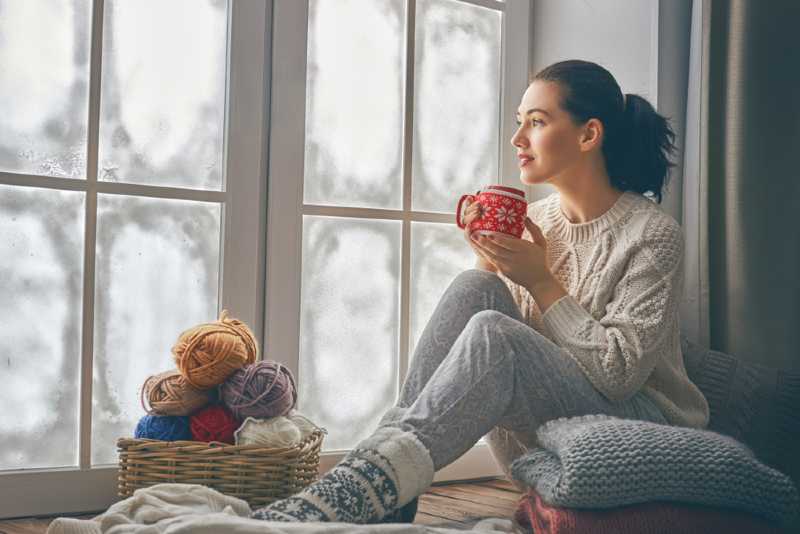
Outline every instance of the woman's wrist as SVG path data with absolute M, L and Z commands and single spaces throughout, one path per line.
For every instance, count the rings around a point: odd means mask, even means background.
M 557 279 L 551 273 L 550 275 L 530 283 L 526 288 L 536 302 L 538 307 L 543 315 L 551 305 L 568 294 Z

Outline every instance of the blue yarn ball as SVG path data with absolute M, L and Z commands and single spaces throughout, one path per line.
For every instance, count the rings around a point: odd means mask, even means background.
M 192 440 L 192 436 L 190 426 L 190 418 L 187 416 L 168 416 L 146 415 L 138 422 L 135 431 L 135 438 L 143 438 L 167 441 Z

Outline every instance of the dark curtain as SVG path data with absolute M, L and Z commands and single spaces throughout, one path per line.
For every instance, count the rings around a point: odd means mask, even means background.
M 683 186 L 683 223 L 687 242 L 686 261 L 687 281 L 682 313 L 682 328 L 689 338 L 705 347 L 734 355 L 746 361 L 775 369 L 775 389 L 792 373 L 800 373 L 800 160 L 800 0 L 694 0 L 692 58 L 699 66 L 690 77 L 687 108 L 687 125 L 696 125 L 694 131 L 687 131 Z M 786 446 L 784 471 L 800 486 L 800 455 L 791 452 L 800 439 L 800 434 Z

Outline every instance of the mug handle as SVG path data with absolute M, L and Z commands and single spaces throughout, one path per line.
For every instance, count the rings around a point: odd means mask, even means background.
M 472 203 L 476 200 L 476 196 L 471 194 L 462 195 L 458 202 L 456 214 L 456 221 L 457 225 L 460 229 L 464 229 L 465 225 L 462 219 L 462 206 L 464 202 L 468 197 Z

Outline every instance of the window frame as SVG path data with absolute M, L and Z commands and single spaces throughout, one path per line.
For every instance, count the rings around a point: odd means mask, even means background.
M 266 230 L 266 178 L 268 137 L 272 11 L 272 0 L 229 0 L 224 140 L 223 147 L 224 174 L 222 191 L 212 191 L 97 181 L 100 102 L 100 86 L 104 0 L 94 0 L 92 4 L 87 159 L 86 179 L 59 178 L 0 171 L 0 184 L 84 192 L 86 209 L 83 277 L 78 462 L 78 467 L 29 469 L 0 471 L 0 519 L 38 515 L 64 514 L 104 510 L 117 500 L 117 465 L 92 467 L 91 462 L 91 420 L 96 234 L 98 193 L 211 202 L 222 204 L 219 289 L 219 311 L 226 309 L 251 326 L 258 340 L 262 340 Z
M 401 384 L 407 372 L 409 353 L 410 236 L 411 222 L 453 223 L 453 215 L 411 211 L 411 154 L 413 127 L 414 56 L 416 0 L 406 0 L 407 22 L 405 40 L 406 64 L 403 152 L 403 207 L 397 210 L 303 205 L 303 196 L 308 0 L 274 0 L 274 14 L 273 43 L 271 103 L 269 179 L 267 238 L 267 260 L 264 329 L 265 357 L 283 363 L 302 381 L 299 371 L 301 274 L 302 270 L 302 215 L 328 215 L 402 221 L 402 235 L 399 361 L 398 377 Z M 529 77 L 529 35 L 531 8 L 529 0 L 452 0 L 458 2 L 503 11 L 501 34 L 501 95 L 499 139 L 500 153 L 498 175 L 505 184 L 519 186 L 516 153 L 508 141 L 516 130 L 514 114 Z M 459 480 L 502 475 L 484 442 L 479 443 L 457 461 L 436 473 L 434 481 Z M 348 451 L 327 451 L 321 454 L 320 469 L 323 473 L 337 463 Z

